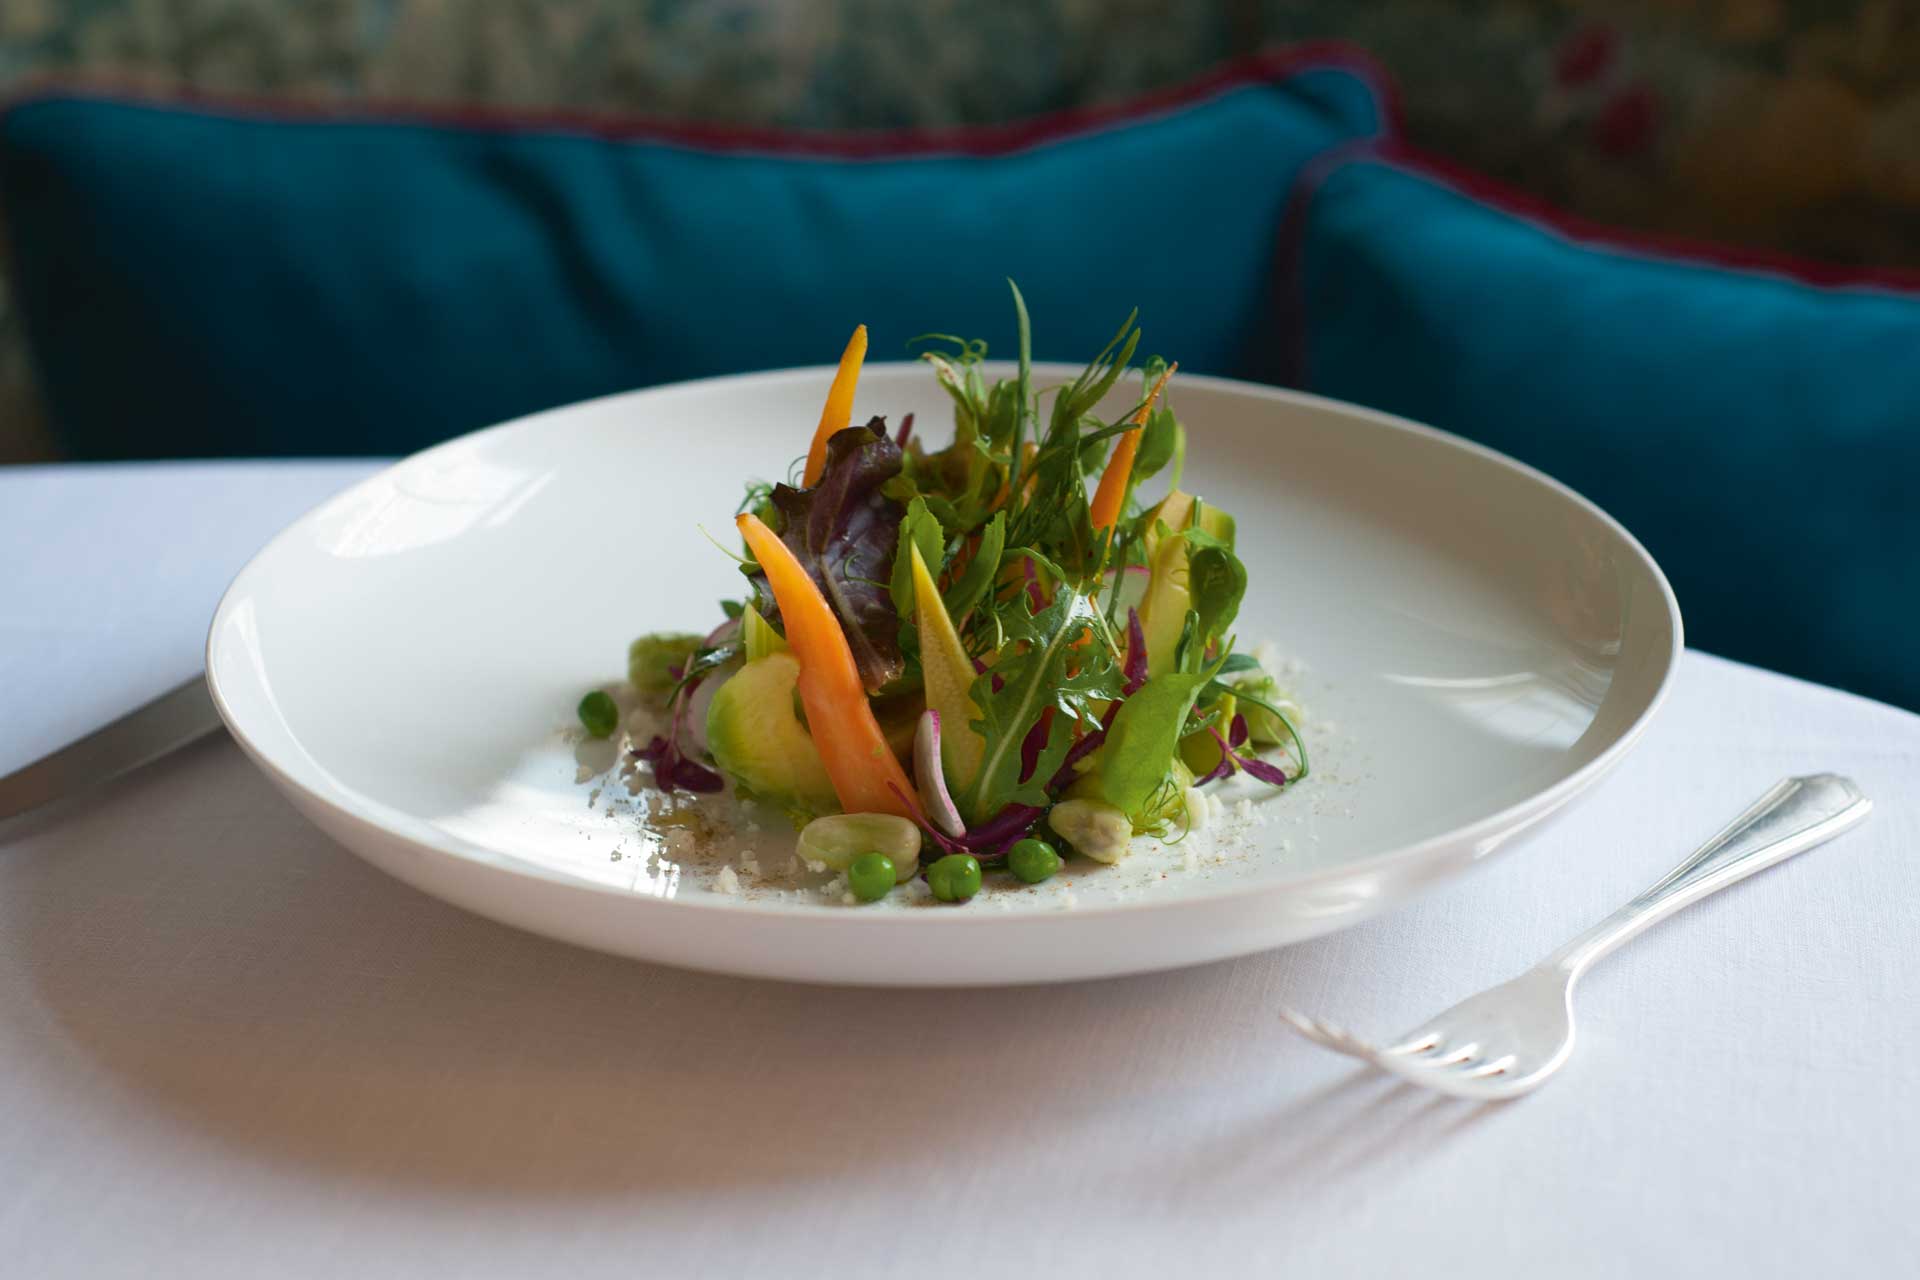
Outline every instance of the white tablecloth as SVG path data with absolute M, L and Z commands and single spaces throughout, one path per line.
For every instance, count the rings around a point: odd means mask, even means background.
M 221 737 L 52 811 L 0 825 L 0 1273 L 24 1276 L 1161 1276 L 1908 1276 L 1920 1268 L 1920 913 L 1920 717 L 1792 680 L 1689 654 L 1672 700 L 1639 750 L 1577 809 L 1540 838 L 1399 912 L 1320 942 L 1184 972 L 1055 988 L 918 994 L 819 989 L 687 974 L 577 951 L 463 914 L 385 878 L 313 831 Z M 205 622 L 225 581 L 271 531 L 368 467 L 361 464 L 0 471 L 0 773 L 197 671 Z M 1473 1107 L 1391 1084 L 1295 1039 L 1272 1014 L 1285 1001 L 1384 1035 L 1516 971 L 1648 883 L 1780 775 L 1823 770 L 1852 774 L 1880 806 L 1864 828 L 1685 912 L 1603 964 L 1581 990 L 1582 1046 L 1557 1082 L 1515 1104 Z

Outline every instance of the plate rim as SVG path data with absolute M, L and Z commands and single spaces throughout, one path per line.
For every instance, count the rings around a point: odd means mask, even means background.
M 767 383 L 831 378 L 834 365 L 809 365 L 709 376 L 617 391 L 535 411 L 466 432 L 397 459 L 304 510 L 250 555 L 225 588 L 209 622 L 203 657 L 207 686 L 222 723 L 250 761 L 291 797 L 295 792 L 339 818 L 440 857 L 455 858 L 480 870 L 533 879 L 635 904 L 633 910 L 686 909 L 793 920 L 816 918 L 867 929 L 1001 927 L 1056 918 L 1059 912 L 911 912 L 826 912 L 715 894 L 660 897 L 555 871 L 431 826 L 406 812 L 338 783 L 314 760 L 314 767 L 351 806 L 287 772 L 246 730 L 226 695 L 215 659 L 216 644 L 238 602 L 236 595 L 267 558 L 308 526 L 320 513 L 402 468 L 546 418 L 654 393 L 689 391 L 718 384 Z M 1565 777 L 1480 819 L 1349 862 L 1245 883 L 1203 887 L 1161 900 L 1149 895 L 1117 902 L 1079 905 L 1068 915 L 1078 920 L 1188 908 L 1301 892 L 1320 885 L 1428 862 L 1454 847 L 1479 844 L 1502 833 L 1516 837 L 1590 788 L 1638 744 L 1671 693 L 1685 647 L 1684 619 L 1671 584 L 1658 562 L 1619 520 L 1570 485 L 1501 451 L 1400 415 L 1309 392 L 1215 375 L 1182 375 L 1182 382 L 1232 394 L 1357 416 L 1379 427 L 1460 449 L 1535 482 L 1583 510 L 1616 536 L 1650 578 L 1664 607 L 1671 637 L 1653 691 L 1633 719 L 1607 747 Z M 1034 373 L 1071 379 L 1081 367 L 1066 362 L 1035 361 Z M 918 360 L 870 362 L 868 370 L 896 372 L 925 368 Z M 985 361 L 983 369 L 1013 368 L 1009 361 Z

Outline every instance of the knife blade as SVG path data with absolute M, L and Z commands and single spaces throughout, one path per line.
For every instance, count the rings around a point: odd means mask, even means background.
M 96 731 L 0 779 L 0 820 L 16 816 L 96 783 L 124 774 L 191 742 L 219 727 L 221 722 L 203 677 L 196 677 Z

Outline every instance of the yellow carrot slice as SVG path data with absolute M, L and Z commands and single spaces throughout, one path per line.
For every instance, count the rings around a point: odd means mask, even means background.
M 915 544 L 909 542 L 926 702 L 941 718 L 940 732 L 944 770 L 952 791 L 964 791 L 975 782 L 987 743 L 971 725 L 982 716 L 970 693 L 975 673 L 940 596 L 936 582 Z
M 1091 521 L 1093 529 L 1098 532 L 1111 528 L 1118 520 L 1144 425 L 1158 396 L 1177 367 L 1175 363 L 1163 371 L 1132 420 L 1134 428 L 1121 434 L 1117 445 L 1103 473 L 1091 507 Z
M 809 451 L 803 477 L 803 486 L 810 488 L 818 483 L 826 462 L 828 441 L 831 436 L 849 426 L 855 390 L 868 345 L 867 329 L 862 325 L 856 327 L 842 355 Z
M 887 813 L 910 818 L 913 788 L 874 715 L 845 635 L 819 588 L 780 538 L 750 512 L 737 517 L 737 526 L 767 577 L 785 625 L 787 641 L 800 665 L 797 689 L 807 716 L 809 731 L 844 811 L 851 813 Z

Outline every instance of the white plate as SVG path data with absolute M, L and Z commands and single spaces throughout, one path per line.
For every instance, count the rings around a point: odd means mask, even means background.
M 1185 486 L 1233 511 L 1252 582 L 1237 627 L 1245 643 L 1266 637 L 1305 668 L 1290 679 L 1308 708 L 1314 775 L 1177 846 L 1145 841 L 1115 870 L 1074 861 L 1058 879 L 1030 890 L 999 875 L 967 906 L 933 906 L 902 891 L 881 906 L 850 908 L 782 878 L 792 833 L 734 831 L 699 856 L 668 859 L 623 786 L 577 763 L 572 708 L 585 690 L 622 675 L 627 640 L 650 629 L 705 629 L 742 581 L 699 526 L 726 540 L 744 477 L 781 478 L 810 435 L 830 372 L 809 369 L 681 384 L 576 405 L 472 434 L 403 461 L 295 522 L 244 568 L 217 609 L 208 643 L 209 683 L 233 736 L 314 822 L 361 856 L 420 889 L 498 920 L 601 950 L 707 970 L 825 982 L 946 986 L 1064 980 L 1179 966 L 1268 948 L 1350 925 L 1481 859 L 1585 790 L 1634 743 L 1662 699 L 1682 644 L 1679 612 L 1662 572 L 1622 528 L 1562 485 L 1490 451 L 1381 414 L 1262 387 L 1183 376 L 1175 401 L 1192 434 Z M 922 366 L 870 366 L 860 383 L 858 414 L 916 412 L 921 433 L 947 438 L 948 404 Z M 735 859 L 746 849 L 769 874 L 734 895 L 718 891 L 714 858 Z M 1043 366 L 1042 386 L 1078 371 Z

